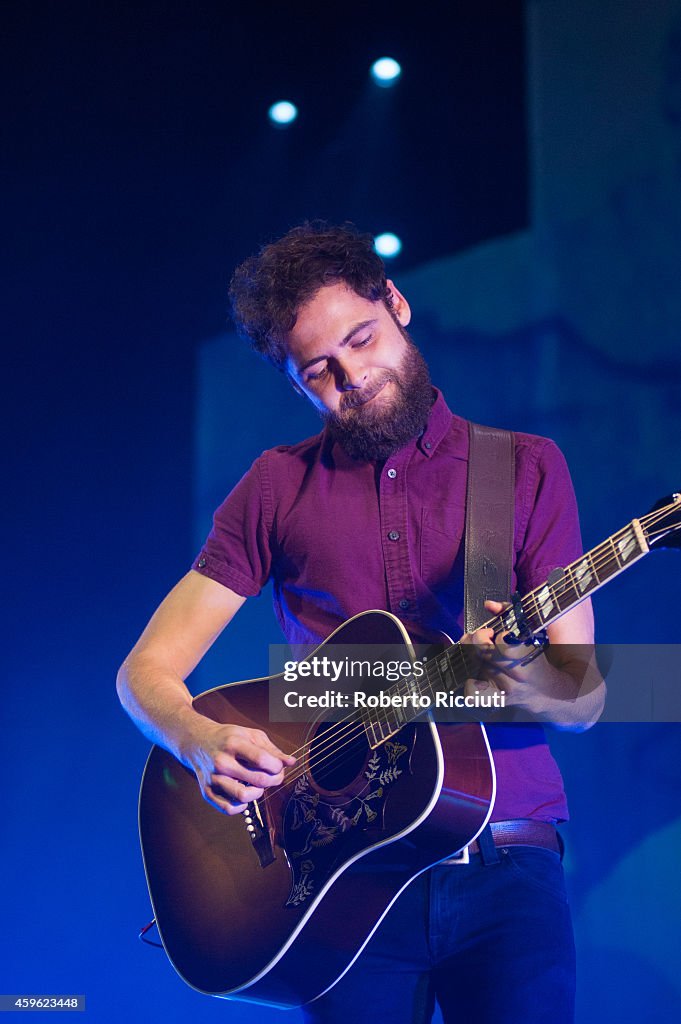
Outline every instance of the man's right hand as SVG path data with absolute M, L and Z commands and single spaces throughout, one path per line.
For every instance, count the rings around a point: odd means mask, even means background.
M 281 751 L 263 731 L 234 725 L 220 725 L 206 720 L 206 726 L 199 741 L 195 741 L 183 751 L 183 761 L 194 770 L 204 799 L 220 811 L 229 815 L 241 813 L 249 802 L 261 798 L 266 788 L 280 785 L 283 781 L 285 768 L 294 766 L 296 758 Z
M 245 600 L 241 595 L 192 570 L 173 589 L 158 608 L 118 673 L 117 688 L 122 704 L 135 723 L 151 741 L 164 747 L 195 773 L 204 798 L 221 812 L 232 815 L 242 812 L 249 801 L 261 798 L 265 789 L 282 784 L 284 770 L 294 765 L 296 759 L 277 748 L 261 730 L 215 722 L 197 713 L 192 706 L 192 698 L 184 681 Z

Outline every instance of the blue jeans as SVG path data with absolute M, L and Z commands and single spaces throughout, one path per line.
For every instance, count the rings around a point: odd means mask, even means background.
M 491 851 L 485 864 L 481 854 L 472 855 L 469 865 L 437 865 L 413 881 L 391 909 L 356 963 L 328 994 L 304 1008 L 305 1020 L 311 1024 L 423 1024 L 431 1020 L 437 1000 L 446 1024 L 572 1024 L 574 1019 L 575 951 L 562 867 L 558 854 L 541 848 L 511 847 Z

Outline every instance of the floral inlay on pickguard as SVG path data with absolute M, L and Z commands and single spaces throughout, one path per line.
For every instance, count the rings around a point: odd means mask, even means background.
M 293 884 L 285 905 L 295 907 L 303 903 L 318 890 L 332 871 L 341 853 L 353 845 L 351 833 L 355 830 L 363 831 L 370 826 L 379 826 L 387 790 L 408 767 L 408 746 L 399 742 L 388 741 L 372 753 L 362 774 L 363 787 L 354 782 L 345 802 L 325 797 L 315 789 L 307 773 L 298 779 L 285 810 L 283 819 L 284 843 L 293 874 Z

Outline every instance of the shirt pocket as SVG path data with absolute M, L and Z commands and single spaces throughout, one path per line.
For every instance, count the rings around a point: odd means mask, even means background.
M 422 579 L 430 589 L 436 590 L 449 589 L 461 582 L 463 570 L 463 538 L 465 518 L 465 508 L 457 505 L 444 505 L 435 507 L 423 507 L 421 513 L 420 548 L 420 570 Z

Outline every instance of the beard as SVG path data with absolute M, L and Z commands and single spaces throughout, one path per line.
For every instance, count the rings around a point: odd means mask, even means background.
M 395 369 L 382 371 L 369 387 L 347 392 L 342 396 L 339 412 L 326 412 L 323 417 L 332 436 L 352 459 L 364 461 L 383 461 L 422 433 L 426 426 L 434 397 L 428 369 L 423 357 L 406 332 L 402 331 L 408 346 L 401 364 Z M 389 383 L 393 384 L 395 393 L 391 400 L 370 402 Z

